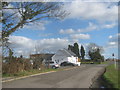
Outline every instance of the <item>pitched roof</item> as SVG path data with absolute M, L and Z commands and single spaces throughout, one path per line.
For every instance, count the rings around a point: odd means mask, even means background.
M 60 50 L 58 51 L 62 53 L 58 54 L 60 53 L 57 53 L 57 56 L 64 56 L 62 55 L 69 57 L 71 57 L 71 54 L 64 50 Z
M 67 50 L 67 52 L 68 52 L 73 56 L 77 56 L 75 53 L 70 50 Z
M 75 56 L 77 55 L 70 50 L 64 49 L 58 50 L 63 53 L 62 54 L 68 57 Z

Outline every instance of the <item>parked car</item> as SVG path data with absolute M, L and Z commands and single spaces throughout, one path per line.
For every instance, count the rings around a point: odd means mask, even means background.
M 61 63 L 61 66 L 75 66 L 75 64 L 68 62 L 65 62 Z
M 60 67 L 60 65 L 55 63 L 56 62 L 51 61 L 49 62 L 45 62 L 45 64 L 48 68 L 49 65 L 50 68 L 54 68 L 55 69 Z

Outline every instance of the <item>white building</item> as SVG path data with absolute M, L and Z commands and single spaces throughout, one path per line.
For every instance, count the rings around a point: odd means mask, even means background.
M 80 63 L 78 60 L 78 56 L 77 58 L 76 54 L 74 54 L 71 50 L 64 49 L 60 50 L 59 50 L 56 52 L 57 53 L 52 56 L 52 61 L 56 62 L 55 63 L 60 65 L 61 63 L 65 62 L 72 63 L 72 64 L 80 66 L 81 61 Z

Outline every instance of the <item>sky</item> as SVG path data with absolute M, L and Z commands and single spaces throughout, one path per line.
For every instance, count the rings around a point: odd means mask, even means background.
M 54 53 L 58 50 L 60 49 L 67 48 L 69 44 L 72 45 L 76 42 L 80 45 L 79 46 L 80 48 L 82 44 L 86 50 L 89 43 L 94 43 L 98 45 L 103 47 L 104 51 L 104 52 L 101 54 L 105 56 L 105 58 L 112 58 L 112 53 L 116 54 L 115 55 L 115 58 L 118 58 L 118 38 L 120 37 L 120 33 L 118 33 L 118 7 L 117 3 L 113 2 L 84 2 L 77 0 L 73 0 L 75 1 L 68 2 L 64 2 L 64 7 L 62 7 L 62 9 L 68 11 L 66 12 L 71 13 L 62 20 L 48 19 L 46 19 L 41 21 L 37 21 L 24 26 L 24 27 L 18 30 L 9 37 L 9 41 L 14 44 L 11 46 L 14 50 L 16 56 L 20 56 L 21 55 L 25 56 L 29 56 L 29 54 L 40 53 Z M 87 56 L 87 51 L 86 54 Z

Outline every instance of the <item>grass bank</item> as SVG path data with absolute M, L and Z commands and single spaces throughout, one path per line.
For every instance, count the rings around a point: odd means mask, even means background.
M 115 69 L 114 64 L 111 65 L 106 67 L 106 71 L 103 76 L 103 80 L 104 79 L 106 83 L 105 82 L 105 87 L 110 88 L 114 88 L 118 89 L 119 87 L 119 90 L 120 90 L 120 86 L 118 82 L 118 73 L 120 73 L 120 72 L 117 67 L 117 69 Z

